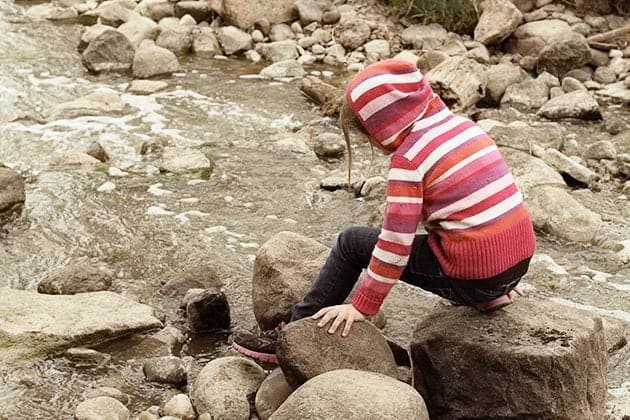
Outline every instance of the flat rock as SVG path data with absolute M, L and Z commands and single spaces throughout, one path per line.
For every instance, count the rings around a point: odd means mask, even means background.
M 165 149 L 163 153 L 160 169 L 167 172 L 178 173 L 201 172 L 203 176 L 211 174 L 213 165 L 209 158 L 200 150 L 185 148 L 170 147 Z
M 540 108 L 537 115 L 550 119 L 554 119 L 573 118 L 589 120 L 597 120 L 602 118 L 601 110 L 598 103 L 595 99 L 588 91 L 582 90 L 578 90 L 561 95 L 551 99 Z
M 140 95 L 149 95 L 164 89 L 168 87 L 168 82 L 163 81 L 141 80 L 133 80 L 127 89 L 128 92 Z
M 103 89 L 69 102 L 63 103 L 53 107 L 48 118 L 55 119 L 65 118 L 70 119 L 85 116 L 117 116 L 124 115 L 130 112 L 133 108 L 126 104 L 122 101 L 119 93 L 110 89 Z
M 297 16 L 297 12 L 294 6 L 295 0 L 223 0 L 224 19 L 229 23 L 243 29 L 249 29 L 253 27 L 255 23 L 263 19 L 272 24 L 293 21 Z
M 5 364 L 59 353 L 68 348 L 77 346 L 98 344 L 124 335 L 161 327 L 161 322 L 155 317 L 153 308 L 136 302 L 114 293 L 108 292 L 85 293 L 76 295 L 43 295 L 26 291 L 4 288 L 0 290 L 0 301 L 4 302 L 0 307 L 0 358 Z

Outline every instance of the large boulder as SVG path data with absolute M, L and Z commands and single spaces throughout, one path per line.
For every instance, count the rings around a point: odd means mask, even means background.
M 534 124 L 522 122 L 514 122 L 508 125 L 498 124 L 489 129 L 488 133 L 499 145 L 514 148 L 528 152 L 533 149 L 534 145 L 538 145 L 547 148 L 552 148 L 559 149 L 561 146 L 565 137 L 565 132 L 562 126 L 554 122 Z
M 84 293 L 75 295 L 45 295 L 14 289 L 0 288 L 0 329 L 0 359 L 4 364 L 58 353 L 70 347 L 98 344 L 128 334 L 149 330 L 160 327 L 161 323 L 155 316 L 152 308 L 111 292 Z
M 501 42 L 511 35 L 516 30 L 523 18 L 521 13 L 517 7 L 509 0 L 487 0 L 482 4 L 483 12 L 474 31 L 474 39 L 486 45 L 497 44 Z
M 506 90 L 501 100 L 501 107 L 512 107 L 520 111 L 526 112 L 539 109 L 541 107 L 546 103 L 549 97 L 549 88 L 547 84 L 540 80 L 528 79 L 519 83 L 509 86 Z
M 117 30 L 126 36 L 134 47 L 134 48 L 138 48 L 141 42 L 146 39 L 155 39 L 160 32 L 158 24 L 148 17 L 142 16 L 138 16 L 121 25 Z
M 537 114 L 546 118 L 551 119 L 575 118 L 589 120 L 598 120 L 602 118 L 601 110 L 597 101 L 588 91 L 582 90 L 577 90 L 551 99 L 541 107 Z
M 278 62 L 288 60 L 294 60 L 298 58 L 297 42 L 293 40 L 284 40 L 263 44 L 261 44 L 259 48 L 263 57 L 273 62 Z
M 250 405 L 249 400 L 256 392 L 265 378 L 265 371 L 253 361 L 245 358 L 232 356 L 215 359 L 208 363 L 199 373 L 193 385 L 191 392 L 192 401 L 199 415 L 207 413 L 214 419 L 237 420 L 248 420 L 250 416 Z
M 191 50 L 193 43 L 193 37 L 191 28 L 184 25 L 178 25 L 170 29 L 162 30 L 156 39 L 155 42 L 157 46 L 168 50 L 179 56 L 186 54 Z
M 218 39 L 225 54 L 230 55 L 239 53 L 251 49 L 252 45 L 253 45 L 251 35 L 235 26 L 225 26 L 217 30 Z
M 106 72 L 124 72 L 131 69 L 135 52 L 134 46 L 125 34 L 112 29 L 106 29 L 92 40 L 86 49 L 82 54 L 82 63 L 88 70 L 95 73 Z
M 411 347 L 414 373 L 414 385 L 424 397 L 432 418 L 473 418 L 496 419 L 514 418 L 559 419 L 603 419 L 607 390 L 607 355 L 604 333 L 601 318 L 590 319 L 583 313 L 567 307 L 558 308 L 552 303 L 521 298 L 517 303 L 492 315 L 482 314 L 473 309 L 464 307 L 439 307 L 416 327 Z
M 253 271 L 252 289 L 253 311 L 258 324 L 263 331 L 275 328 L 281 322 L 287 322 L 291 319 L 291 307 L 303 298 L 323 265 L 330 249 L 316 241 L 292 232 L 280 232 L 263 244 L 257 251 Z
M 410 26 L 403 31 L 401 35 L 403 43 L 413 47 L 413 49 L 422 50 L 420 49 L 429 50 L 436 49 L 445 43 L 448 37 L 448 33 L 444 27 L 436 23 L 426 25 L 421 25 L 419 24 Z
M 340 33 L 338 37 L 338 41 L 345 49 L 352 50 L 359 48 L 369 40 L 371 32 L 370 26 L 362 19 L 350 19 L 342 24 L 339 29 Z
M 255 403 L 256 410 L 258 415 L 261 420 L 268 420 L 271 415 L 277 410 L 294 390 L 287 382 L 281 368 L 276 368 L 271 372 L 263 382 L 256 394 Z
M 223 0 L 223 16 L 226 22 L 245 30 L 253 27 L 255 23 L 264 19 L 272 24 L 293 21 L 297 16 L 297 12 L 294 6 L 295 0 Z
M 108 269 L 87 263 L 78 263 L 61 267 L 51 271 L 38 285 L 38 292 L 46 294 L 62 294 L 69 295 L 79 293 L 102 291 L 106 291 L 111 287 L 113 278 L 112 273 Z
M 16 215 L 21 213 L 25 200 L 25 186 L 24 179 L 16 170 L 6 167 L 0 162 L 0 226 L 6 223 Z
M 278 409 L 269 420 L 318 419 L 332 419 L 361 420 L 374 418 L 392 420 L 404 419 L 413 420 L 429 420 L 425 403 L 422 398 L 411 386 L 387 376 L 378 373 L 347 369 L 342 369 L 321 374 L 307 382 L 293 393 Z
M 537 69 L 539 73 L 546 71 L 558 77 L 561 77 L 570 70 L 579 68 L 591 61 L 591 50 L 584 36 L 572 31 L 568 31 L 551 39 L 549 43 L 540 53 L 537 65 Z
M 536 21 L 530 22 L 520 26 L 514 33 L 513 39 L 509 42 L 509 52 L 519 54 L 523 56 L 532 56 L 537 57 L 542 49 L 551 42 L 554 37 L 564 34 L 570 31 L 570 26 L 564 21 L 557 19 L 547 19 L 549 20 Z
M 322 373 L 338 369 L 356 369 L 376 372 L 397 378 L 397 366 L 392 352 L 386 340 L 376 327 L 367 322 L 361 322 L 353 325 L 351 333 L 346 337 L 341 337 L 341 328 L 334 334 L 329 334 L 326 328 L 317 327 L 317 320 L 306 318 L 288 324 L 281 332 L 277 346 L 278 362 L 284 372 L 287 383 L 296 387 Z
M 474 60 L 462 57 L 454 57 L 444 61 L 428 72 L 426 76 L 430 82 L 435 92 L 450 106 L 457 110 L 464 110 L 475 104 L 485 96 L 485 92 L 487 81 L 485 67 Z
M 519 83 L 525 79 L 527 75 L 520 67 L 510 64 L 502 64 L 491 65 L 486 72 L 487 85 L 486 86 L 486 100 L 494 104 L 498 104 L 509 86 Z
M 133 60 L 133 76 L 136 78 L 148 78 L 161 75 L 169 75 L 181 69 L 178 59 L 174 53 L 164 48 L 159 47 L 151 40 L 144 40 L 137 51 Z

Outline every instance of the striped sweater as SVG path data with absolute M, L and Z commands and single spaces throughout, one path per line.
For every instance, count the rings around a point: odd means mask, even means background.
M 473 281 L 493 277 L 533 255 L 535 248 L 535 236 L 529 214 L 510 171 L 492 139 L 477 125 L 468 119 L 453 114 L 432 90 L 427 80 L 413 65 L 400 60 L 387 60 L 369 66 L 350 82 L 347 89 L 347 99 L 356 116 L 377 143 L 392 153 L 387 184 L 387 204 L 382 228 L 364 279 L 351 303 L 361 312 L 370 316 L 378 311 L 385 297 L 401 275 L 409 259 L 413 240 L 419 225 L 423 225 L 429 234 L 429 245 L 436 256 L 444 273 L 453 278 Z

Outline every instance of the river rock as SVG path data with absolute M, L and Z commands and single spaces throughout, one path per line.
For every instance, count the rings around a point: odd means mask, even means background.
M 546 71 L 558 77 L 560 77 L 570 70 L 578 68 L 590 62 L 591 58 L 590 48 L 584 36 L 571 31 L 552 38 L 549 43 L 540 53 L 537 68 L 538 72 Z
M 539 80 L 529 79 L 516 84 L 509 86 L 506 90 L 501 100 L 501 107 L 512 107 L 520 111 L 530 111 L 538 109 L 547 102 L 549 95 L 549 88 L 546 83 Z
M 549 44 L 554 37 L 570 32 L 570 26 L 565 22 L 558 19 L 549 19 L 546 20 L 530 22 L 520 26 L 514 33 L 513 39 L 511 40 L 508 51 L 513 54 L 519 54 L 522 56 L 532 56 L 537 57 L 545 46 Z
M 163 357 L 150 358 L 145 361 L 143 366 L 143 370 L 146 380 L 150 382 L 154 382 L 177 385 L 181 385 L 187 383 L 187 373 L 185 365 L 181 358 L 173 356 L 161 356 Z
M 163 81 L 141 80 L 133 80 L 130 84 L 127 89 L 128 92 L 139 95 L 149 95 L 159 91 L 163 90 L 169 86 L 168 82 Z
M 160 295 L 171 297 L 183 297 L 189 289 L 197 289 L 220 288 L 222 287 L 221 275 L 213 265 L 203 264 L 196 265 L 185 270 L 174 274 L 160 289 Z
M 190 400 L 187 395 L 183 394 L 178 394 L 174 396 L 166 403 L 161 411 L 163 416 L 171 416 L 178 419 L 183 420 L 195 420 L 197 417 L 194 409 Z
M 4 302 L 0 309 L 0 360 L 6 363 L 57 353 L 71 347 L 89 344 L 101 343 L 127 334 L 161 327 L 161 322 L 155 318 L 153 308 L 143 305 L 111 292 L 84 293 L 76 295 L 46 295 L 18 290 L 2 288 L 0 292 L 0 301 Z
M 625 78 L 625 82 L 619 82 L 608 85 L 603 89 L 597 91 L 597 95 L 620 102 L 626 104 L 630 104 L 630 77 L 626 79 Z
M 206 21 L 210 18 L 211 14 L 211 10 L 208 2 L 204 1 L 194 0 L 186 0 L 175 3 L 175 16 L 180 18 L 186 15 L 188 15 L 195 19 L 197 23 L 201 22 Z
M 377 412 L 378 419 L 394 420 L 398 419 L 421 420 L 428 420 L 429 416 L 423 399 L 411 386 L 385 375 L 357 370 L 341 369 L 322 374 L 312 379 L 296 390 L 278 409 L 269 419 L 274 420 L 313 419 L 332 419 L 361 420 L 373 418 Z M 344 402 L 341 409 L 339 401 Z
M 323 18 L 323 12 L 318 3 L 314 0 L 296 0 L 295 3 L 295 8 L 299 16 L 300 22 L 304 27 L 314 22 L 321 23 Z
M 101 387 L 84 392 L 85 399 L 91 399 L 101 397 L 110 397 L 115 399 L 119 401 L 124 405 L 128 404 L 129 399 L 128 395 L 115 388 L 109 387 Z
M 562 80 L 562 90 L 566 93 L 572 92 L 574 91 L 581 90 L 585 91 L 587 90 L 585 86 L 578 80 L 572 77 L 564 77 Z
M 557 419 L 603 419 L 607 388 L 606 378 L 607 358 L 604 333 L 601 318 L 588 319 L 588 315 L 568 307 L 559 308 L 550 302 L 521 298 L 518 302 L 490 316 L 466 307 L 439 307 L 416 327 L 411 345 L 414 371 L 414 385 L 424 397 L 431 415 L 442 418 L 478 418 L 493 419 L 516 418 Z
M 158 22 L 162 19 L 166 17 L 173 17 L 175 14 L 175 3 L 171 2 L 167 0 L 141 0 L 138 4 L 134 10 L 143 16 L 145 16 L 156 22 Z
M 367 57 L 370 62 L 374 62 L 385 59 L 391 57 L 391 49 L 390 42 L 386 40 L 381 39 L 378 39 L 367 42 L 363 47 Z
M 285 40 L 283 41 L 279 41 L 263 44 L 261 43 L 259 52 L 268 60 L 274 62 L 278 62 L 288 60 L 294 60 L 298 58 L 297 42 L 293 40 Z
M 543 153 L 541 157 L 544 162 L 558 170 L 561 174 L 565 174 L 574 179 L 584 184 L 589 185 L 600 177 L 588 168 L 584 166 L 555 149 L 549 148 Z
M 599 160 L 604 159 L 617 159 L 617 151 L 615 145 L 611 141 L 605 140 L 601 140 L 603 141 L 598 141 L 592 144 L 587 147 L 584 153 L 584 157 L 587 159 L 595 159 Z
M 253 361 L 240 357 L 222 357 L 210 361 L 199 373 L 193 385 L 191 392 L 193 403 L 198 413 L 207 413 L 214 419 L 246 420 L 250 419 L 250 407 L 249 400 L 256 392 L 265 378 L 265 371 Z
M 158 35 L 160 31 L 158 24 L 149 18 L 144 16 L 136 16 L 136 17 L 121 25 L 117 30 L 126 36 L 134 47 L 134 48 L 138 48 L 141 42 L 146 39 L 154 40 Z
M 339 29 L 340 33 L 337 40 L 344 48 L 351 50 L 357 49 L 369 40 L 371 33 L 371 27 L 362 19 L 351 19 L 340 25 Z
M 179 62 L 175 54 L 168 50 L 160 47 L 150 40 L 144 40 L 141 44 L 134 57 L 132 69 L 134 78 L 149 78 L 161 75 L 169 75 L 174 72 L 177 72 L 181 70 Z
M 601 111 L 597 102 L 588 91 L 582 90 L 578 90 L 554 98 L 550 100 L 539 109 L 537 115 L 550 119 L 575 118 L 589 120 L 597 120 L 602 118 Z
M 505 148 L 500 151 L 510 167 L 516 182 L 519 189 L 527 199 L 535 188 L 543 185 L 554 186 L 562 189 L 566 187 L 566 183 L 560 174 L 541 159 L 524 152 L 510 148 Z
M 265 19 L 272 24 L 287 22 L 292 21 L 297 17 L 297 13 L 294 7 L 295 0 L 223 0 L 223 17 L 228 23 L 236 26 L 244 30 L 252 28 L 256 22 Z
M 213 165 L 209 158 L 201 150 L 176 147 L 169 147 L 164 149 L 160 166 L 160 170 L 177 174 L 181 174 L 193 172 L 201 172 L 202 176 L 209 176 L 212 171 Z
M 429 72 L 432 69 L 436 67 L 441 63 L 445 61 L 449 58 L 448 54 L 440 51 L 434 50 L 430 50 L 421 55 L 418 59 L 416 56 L 416 62 L 414 63 L 421 72 L 425 74 Z
M 187 323 L 189 330 L 195 333 L 220 329 L 229 329 L 231 321 L 230 312 L 230 307 L 225 293 L 218 288 L 202 290 L 188 297 L 186 304 L 186 313 Z
M 266 67 L 261 70 L 260 74 L 263 78 L 272 79 L 295 78 L 301 78 L 305 76 L 306 72 L 300 63 L 294 60 L 287 60 L 278 62 Z
M 90 367 L 88 368 L 102 367 L 111 361 L 111 355 L 87 348 L 77 347 L 75 348 L 71 348 L 65 351 L 63 355 L 70 363 L 73 366 L 79 368 Z
M 563 188 L 543 185 L 533 189 L 524 196 L 528 205 L 534 226 L 538 229 L 547 232 L 560 238 L 576 242 L 591 243 L 598 237 L 602 222 L 601 216 L 584 207 Z
M 423 49 L 428 51 L 429 50 L 437 48 L 443 44 L 448 36 L 448 32 L 440 25 L 436 23 L 434 23 L 427 25 L 414 25 L 410 26 L 403 31 L 401 35 L 404 44 L 412 46 L 414 49 L 419 50 Z
M 517 7 L 509 0 L 486 0 L 482 5 L 483 11 L 474 32 L 474 39 L 486 45 L 497 44 L 501 42 L 511 35 L 516 30 L 523 18 L 521 13 Z
M 219 41 L 213 29 L 206 27 L 193 28 L 192 33 L 193 38 L 192 51 L 197 55 L 209 57 L 214 57 L 212 56 L 223 54 Z
M 596 69 L 593 74 L 593 80 L 599 83 L 606 84 L 610 84 L 616 82 L 617 76 L 613 70 L 606 66 L 601 66 Z
M 90 43 L 101 34 L 107 30 L 117 30 L 114 27 L 106 25 L 98 24 L 86 27 L 81 36 L 81 44 L 87 45 Z
M 113 277 L 111 272 L 104 267 L 100 267 L 87 263 L 78 263 L 61 267 L 53 270 L 38 284 L 38 293 L 69 295 L 88 292 L 105 291 L 111 287 Z
M 191 51 L 193 43 L 193 37 L 190 28 L 183 25 L 179 25 L 174 29 L 165 30 L 161 31 L 156 40 L 156 45 L 172 52 L 177 55 L 184 55 Z
M 342 136 L 332 133 L 321 133 L 314 137 L 313 149 L 318 158 L 322 160 L 333 160 L 342 158 L 346 150 L 345 142 Z
M 49 115 L 49 119 L 61 119 L 59 118 L 70 119 L 85 116 L 119 116 L 130 112 L 130 107 L 122 101 L 119 93 L 110 89 L 104 88 L 75 100 L 57 105 L 52 108 Z
M 125 5 L 124 2 L 118 1 L 102 2 L 97 8 L 86 12 L 85 15 L 98 17 L 98 23 L 115 27 L 119 26 L 137 16 L 138 14 Z
M 97 73 L 104 72 L 121 72 L 128 71 L 131 67 L 133 62 L 135 51 L 134 46 L 124 34 L 112 29 L 106 29 L 94 38 L 82 54 L 82 63 L 89 71 Z
M 488 134 L 500 145 L 528 152 L 532 150 L 535 144 L 549 149 L 549 147 L 558 149 L 562 146 L 565 135 L 562 126 L 556 123 L 540 123 L 534 124 L 522 122 L 513 122 L 508 125 L 497 124 L 488 130 Z
M 471 59 L 460 57 L 455 57 L 444 61 L 427 73 L 426 76 L 434 90 L 447 104 L 457 110 L 461 110 L 466 109 L 475 104 L 485 96 L 485 91 L 487 80 L 484 66 Z
M 74 418 L 77 420 L 94 420 L 98 419 L 119 420 L 126 420 L 130 419 L 131 413 L 121 402 L 113 398 L 105 396 L 95 398 L 86 400 L 79 404 L 76 409 Z
M 248 50 L 252 48 L 252 38 L 248 33 L 234 26 L 226 26 L 218 29 L 217 32 L 218 39 L 225 54 L 230 55 Z
M 272 42 L 281 41 L 289 39 L 295 39 L 296 36 L 291 27 L 283 23 L 281 23 L 272 26 L 269 34 L 269 38 Z
M 252 284 L 252 299 L 254 315 L 261 330 L 273 329 L 282 322 L 289 322 L 291 315 L 291 308 L 304 297 L 328 255 L 329 249 L 315 240 L 290 232 L 280 232 L 271 238 L 258 249 L 254 264 Z
M 293 391 L 293 389 L 287 382 L 281 368 L 276 368 L 265 378 L 256 394 L 255 401 L 255 405 L 257 413 L 261 420 L 268 420 L 273 413 L 277 410 Z
M 392 352 L 384 337 L 377 328 L 368 322 L 357 323 L 353 325 L 351 333 L 346 337 L 341 337 L 341 328 L 334 334 L 329 334 L 326 328 L 317 327 L 317 321 L 310 318 L 305 318 L 289 323 L 280 333 L 276 351 L 281 368 L 289 385 L 296 387 L 320 374 L 337 369 L 356 369 L 376 372 L 397 378 L 397 366 Z
M 25 200 L 25 184 L 24 179 L 20 173 L 12 169 L 7 167 L 0 163 L 0 227 L 21 213 Z
M 509 86 L 519 83 L 525 79 L 527 75 L 520 67 L 509 64 L 497 64 L 489 67 L 486 72 L 486 77 L 487 81 L 486 88 L 486 99 L 492 103 L 498 104 Z

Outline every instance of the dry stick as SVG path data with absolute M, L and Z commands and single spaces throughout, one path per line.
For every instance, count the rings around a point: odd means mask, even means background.
M 589 43 L 594 42 L 605 42 L 625 34 L 630 33 L 630 24 L 623 27 L 613 30 L 588 37 L 587 40 Z

